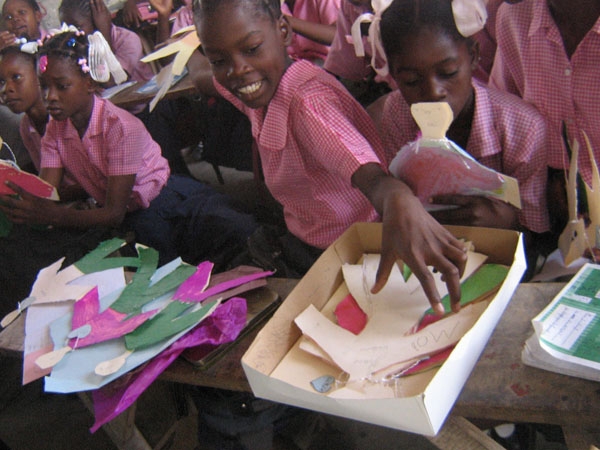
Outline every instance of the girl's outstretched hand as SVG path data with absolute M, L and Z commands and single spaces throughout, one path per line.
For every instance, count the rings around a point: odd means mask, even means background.
M 433 198 L 431 203 L 457 206 L 456 208 L 432 212 L 432 214 L 440 223 L 452 225 L 460 225 L 497 228 L 510 229 L 517 229 L 519 225 L 517 209 L 505 202 L 500 200 L 481 196 L 455 195 L 440 195 Z
M 136 0 L 128 0 L 124 6 L 122 11 L 123 15 L 123 21 L 126 26 L 134 30 L 140 27 L 141 22 L 142 22 L 140 14 L 138 10 Z
M 35 196 L 10 181 L 6 181 L 7 186 L 16 192 L 16 195 L 6 195 L 0 196 L 0 208 L 10 221 L 17 224 L 37 224 L 50 225 L 55 223 L 55 214 L 59 208 L 54 201 Z
M 105 39 L 112 47 L 111 36 L 112 18 L 110 13 L 106 5 L 103 0 L 90 0 L 90 5 L 92 14 L 92 18 L 94 25 L 97 30 L 101 32 Z
M 383 228 L 381 259 L 372 293 L 380 291 L 388 280 L 393 265 L 400 259 L 409 266 L 413 273 L 419 280 L 433 309 L 439 314 L 443 314 L 444 310 L 433 277 L 428 268 L 429 265 L 440 272 L 448 288 L 453 311 L 458 311 L 460 307 L 460 278 L 464 270 L 467 257 L 464 244 L 456 238 L 429 214 L 425 210 L 418 199 L 407 185 L 387 174 L 376 164 L 367 164 L 358 169 L 351 180 L 369 199 L 382 218 Z

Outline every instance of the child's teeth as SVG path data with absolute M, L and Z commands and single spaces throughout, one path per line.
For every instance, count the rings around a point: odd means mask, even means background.
M 239 92 L 246 95 L 251 94 L 255 92 L 260 88 L 261 84 L 261 82 L 257 82 L 250 84 L 250 85 L 239 88 Z

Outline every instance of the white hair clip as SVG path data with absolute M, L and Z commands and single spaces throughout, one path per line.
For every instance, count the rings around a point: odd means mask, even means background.
M 470 37 L 483 29 L 487 19 L 487 0 L 452 0 L 452 10 L 456 26 L 461 35 L 465 37 Z
M 37 53 L 38 49 L 38 44 L 35 40 L 30 42 L 26 42 L 24 43 L 20 46 L 20 50 L 25 53 L 31 54 L 33 55 Z
M 103 35 L 98 30 L 92 34 L 88 35 L 89 50 L 88 51 L 88 64 L 91 77 L 96 81 L 103 83 L 109 81 L 111 73 L 116 84 L 120 84 L 127 80 L 127 75 L 120 64 Z
M 365 57 L 364 49 L 360 27 L 362 23 L 370 23 L 368 31 L 368 41 L 371 45 L 371 65 L 378 75 L 384 77 L 388 75 L 389 71 L 387 61 L 381 40 L 380 29 L 379 25 L 382 14 L 392 2 L 392 0 L 372 0 L 371 3 L 374 13 L 364 13 L 359 16 L 353 24 L 351 28 L 351 33 L 356 56 L 361 57 Z M 382 66 L 378 67 L 376 61 L 376 56 L 380 56 L 384 62 Z

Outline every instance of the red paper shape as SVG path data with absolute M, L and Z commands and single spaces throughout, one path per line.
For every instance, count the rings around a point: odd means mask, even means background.
M 361 309 L 352 295 L 349 294 L 336 306 L 335 313 L 339 326 L 357 335 L 363 330 L 367 322 L 367 315 Z
M 58 194 L 54 186 L 48 183 L 37 176 L 27 172 L 22 171 L 17 167 L 5 161 L 0 161 L 0 195 L 12 195 L 16 193 L 5 184 L 6 181 L 10 181 L 22 188 L 28 192 L 39 197 L 55 200 L 59 199 Z

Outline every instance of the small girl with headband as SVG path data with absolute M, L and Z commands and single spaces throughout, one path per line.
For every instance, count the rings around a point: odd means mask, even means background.
M 549 226 L 545 197 L 546 173 L 545 161 L 546 125 L 541 115 L 532 107 L 517 97 L 485 86 L 473 78 L 472 74 L 478 63 L 478 46 L 471 37 L 483 27 L 482 17 L 477 10 L 469 10 L 469 2 L 463 2 L 463 8 L 459 17 L 448 0 L 394 0 L 381 16 L 381 38 L 389 66 L 389 72 L 399 88 L 368 107 L 383 139 L 388 161 L 407 143 L 415 139 L 419 130 L 410 112 L 410 105 L 421 102 L 447 102 L 451 107 L 454 118 L 446 136 L 469 153 L 482 164 L 517 179 L 519 183 L 522 207 L 521 212 L 501 201 L 484 197 L 453 195 L 432 199 L 434 203 L 453 205 L 458 207 L 431 213 L 442 223 L 449 224 L 522 229 L 538 233 L 546 232 Z
M 228 266 L 231 258 L 245 249 L 246 240 L 256 227 L 253 217 L 236 209 L 230 199 L 207 186 L 188 177 L 172 175 L 159 147 L 151 138 L 141 121 L 128 112 L 95 95 L 98 75 L 109 76 L 101 69 L 108 64 L 102 60 L 98 68 L 89 57 L 88 35 L 70 31 L 54 35 L 40 47 L 39 67 L 40 81 L 46 108 L 51 117 L 41 142 L 41 162 L 40 177 L 58 187 L 66 173 L 74 179 L 97 206 L 90 209 L 77 209 L 33 196 L 12 183 L 7 183 L 19 196 L 0 196 L 0 208 L 14 224 L 30 224 L 49 225 L 54 229 L 83 230 L 105 228 L 125 233 L 133 230 L 137 242 L 158 249 L 160 265 L 180 256 L 192 265 L 208 258 L 221 268 Z M 12 263 L 2 260 L 0 266 Z

